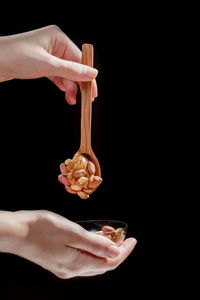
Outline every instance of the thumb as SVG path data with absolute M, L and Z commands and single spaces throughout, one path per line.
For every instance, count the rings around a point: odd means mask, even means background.
M 86 81 L 90 81 L 96 78 L 97 74 L 98 74 L 98 70 L 94 68 L 72 61 L 64 60 L 50 54 L 46 54 L 48 55 L 50 59 L 48 60 L 49 64 L 49 72 L 48 76 L 57 76 L 65 78 L 74 81 L 81 81 L 79 82 Z
M 83 230 L 81 236 L 73 242 L 73 245 L 68 243 L 68 245 L 90 253 L 96 256 L 105 258 L 108 257 L 112 258 L 116 257 L 121 253 L 116 245 L 116 244 L 109 239 L 103 236 L 98 235 L 94 233 L 84 230 L 84 234 L 83 235 Z

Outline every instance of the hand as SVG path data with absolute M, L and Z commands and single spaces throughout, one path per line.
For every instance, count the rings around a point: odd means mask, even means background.
M 87 231 L 79 225 L 57 214 L 47 211 L 18 211 L 11 216 L 11 220 L 16 222 L 18 233 L 15 232 L 13 239 L 9 238 L 6 244 L 4 241 L 4 252 L 11 252 L 27 259 L 37 264 L 50 271 L 60 278 L 70 278 L 78 276 L 91 276 L 104 273 L 117 267 L 123 262 L 132 251 L 136 244 L 136 240 L 133 238 L 126 239 L 119 248 L 110 240 L 104 237 Z M 1 213 L 0 218 L 1 221 Z M 1 233 L 0 238 L 1 241 Z
M 81 52 L 77 46 L 55 25 L 45 27 L 20 34 L 2 37 L 0 37 L 0 82 L 16 78 L 21 79 L 30 79 L 34 78 L 47 77 L 57 85 L 59 89 L 65 92 L 65 98 L 69 104 L 76 104 L 77 85 L 77 82 L 86 81 L 92 81 L 92 96 L 93 98 L 97 97 L 97 87 L 96 82 L 94 79 L 97 75 L 97 70 L 93 68 L 81 64 Z

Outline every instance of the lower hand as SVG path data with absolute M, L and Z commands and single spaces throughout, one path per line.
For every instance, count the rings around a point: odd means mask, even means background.
M 12 235 L 4 245 L 3 252 L 10 252 L 25 258 L 37 264 L 53 273 L 60 278 L 70 278 L 80 276 L 91 276 L 105 273 L 116 268 L 125 260 L 135 247 L 137 241 L 133 238 L 128 238 L 118 247 L 110 240 L 104 237 L 87 231 L 79 225 L 61 216 L 49 211 L 19 211 L 13 213 L 12 217 L 18 225 L 14 228 L 18 230 L 12 239 Z

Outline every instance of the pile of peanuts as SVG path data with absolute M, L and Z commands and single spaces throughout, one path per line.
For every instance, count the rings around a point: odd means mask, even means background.
M 102 178 L 98 176 L 95 175 L 96 171 L 95 165 L 90 161 L 88 160 L 89 159 L 80 153 L 78 152 L 74 155 L 73 159 L 66 159 L 64 163 L 61 163 L 60 167 L 61 175 L 59 175 L 58 180 L 65 185 L 66 191 L 72 194 L 76 194 L 82 199 L 86 199 L 90 196 L 89 195 L 93 193 L 101 183 L 102 182 Z
M 119 228 L 115 229 L 113 227 L 109 226 L 103 226 L 101 231 L 96 231 L 96 234 L 99 234 L 104 236 L 108 238 L 117 244 L 119 244 L 124 240 L 125 234 L 123 228 Z

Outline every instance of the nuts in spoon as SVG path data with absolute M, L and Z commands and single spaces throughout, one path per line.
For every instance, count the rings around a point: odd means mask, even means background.
M 77 194 L 81 199 L 86 199 L 90 196 L 89 195 L 93 193 L 101 183 L 103 179 L 99 176 L 95 175 L 96 173 L 96 169 L 94 163 L 90 161 L 87 157 L 83 155 L 79 152 L 78 152 L 74 155 L 73 159 L 66 159 L 64 163 L 61 163 L 60 167 L 61 175 L 59 175 L 58 180 L 65 185 L 66 191 L 73 194 Z

